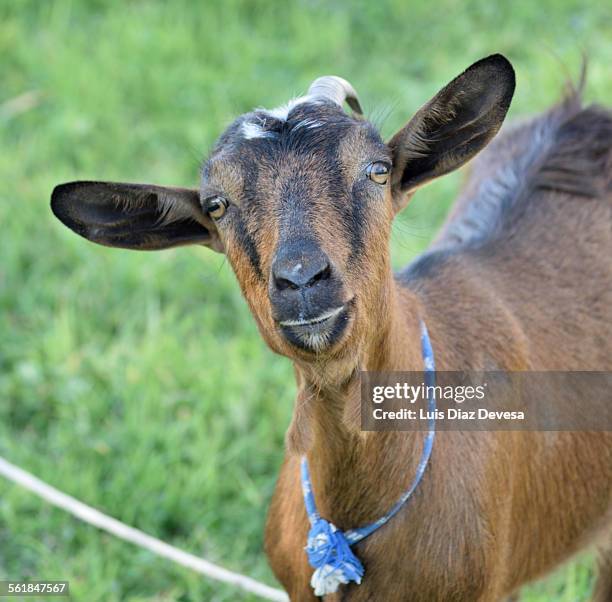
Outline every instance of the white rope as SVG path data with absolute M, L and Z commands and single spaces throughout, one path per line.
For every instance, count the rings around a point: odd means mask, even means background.
M 202 574 L 212 579 L 233 585 L 264 599 L 282 602 L 288 602 L 289 598 L 283 591 L 270 587 L 246 576 L 228 570 L 172 546 L 139 530 L 124 524 L 114 519 L 43 482 L 34 476 L 0 457 L 0 475 L 29 490 L 48 502 L 82 520 L 119 538 L 134 544 Z

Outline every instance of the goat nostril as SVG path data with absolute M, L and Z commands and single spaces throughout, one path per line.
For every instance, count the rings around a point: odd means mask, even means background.
M 318 282 L 324 280 L 328 279 L 331 275 L 331 269 L 329 263 L 325 268 L 318 273 L 313 276 L 306 284 L 307 287 L 312 286 Z
M 300 288 L 297 284 L 285 278 L 279 277 L 275 277 L 274 279 L 277 289 L 281 291 L 288 289 L 292 290 L 296 290 Z

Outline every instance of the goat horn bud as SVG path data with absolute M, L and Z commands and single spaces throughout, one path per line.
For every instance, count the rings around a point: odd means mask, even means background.
M 329 99 L 342 107 L 345 100 L 356 115 L 364 115 L 356 92 L 350 83 L 344 79 L 336 76 L 323 76 L 316 79 L 311 85 L 308 91 L 309 96 Z

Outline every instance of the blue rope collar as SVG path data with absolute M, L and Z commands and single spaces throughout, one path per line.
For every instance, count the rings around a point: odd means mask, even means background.
M 308 536 L 306 550 L 309 562 L 315 570 L 311 580 L 315 595 L 320 596 L 335 592 L 341 584 L 352 582 L 360 584 L 365 570 L 361 563 L 351 550 L 352 546 L 370 535 L 394 517 L 407 502 L 421 481 L 431 456 L 435 435 L 435 414 L 436 404 L 435 393 L 428 398 L 429 421 L 429 429 L 424 441 L 423 448 L 415 477 L 410 486 L 388 512 L 381 518 L 365 526 L 343 532 L 334 525 L 320 516 L 317 510 L 306 455 L 301 458 L 301 482 L 305 506 L 311 527 Z M 427 328 L 421 320 L 421 344 L 426 386 L 435 387 L 435 367 L 433 351 Z

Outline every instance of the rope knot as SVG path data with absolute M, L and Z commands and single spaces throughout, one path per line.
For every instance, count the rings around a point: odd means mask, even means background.
M 364 569 L 360 561 L 353 553 L 343 532 L 331 523 L 319 517 L 313 524 L 309 532 L 306 550 L 309 562 L 315 570 L 311 580 L 311 584 L 317 597 L 336 592 L 340 584 L 346 584 L 352 581 L 359 584 L 364 573 Z

